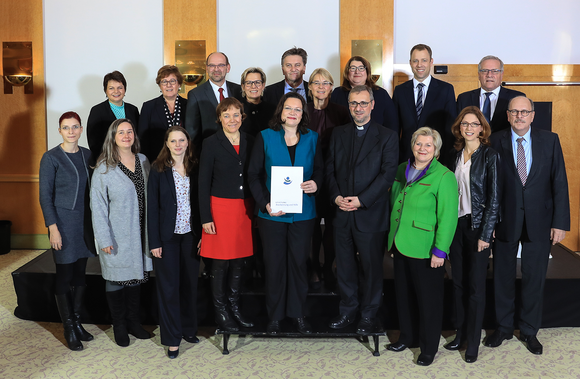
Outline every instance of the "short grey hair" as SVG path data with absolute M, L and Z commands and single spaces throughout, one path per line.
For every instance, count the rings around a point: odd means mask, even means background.
M 481 70 L 481 66 L 484 61 L 491 60 L 495 60 L 499 61 L 500 65 L 500 68 L 503 72 L 504 67 L 504 63 L 503 62 L 499 57 L 491 55 L 490 55 L 483 57 L 478 64 L 478 71 Z
M 370 101 L 374 101 L 374 97 L 372 89 L 368 86 L 364 85 L 359 85 L 354 87 L 350 90 L 348 98 L 349 98 L 350 101 L 350 94 L 355 93 L 360 93 L 365 91 L 369 93 L 370 99 Z
M 418 129 L 413 133 L 411 141 L 411 146 L 412 150 L 419 136 L 428 136 L 432 137 L 435 148 L 434 157 L 439 159 L 440 152 L 442 145 L 442 140 L 441 136 L 439 132 L 429 127 L 425 126 Z

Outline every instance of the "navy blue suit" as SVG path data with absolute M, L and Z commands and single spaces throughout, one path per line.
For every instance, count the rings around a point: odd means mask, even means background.
M 264 101 L 275 106 L 277 106 L 280 100 L 284 94 L 286 80 L 282 80 L 282 81 L 272 84 L 266 87 L 264 92 L 263 101 Z M 313 101 L 309 95 L 308 84 L 308 81 L 303 81 L 306 97 L 305 101 L 309 103 Z

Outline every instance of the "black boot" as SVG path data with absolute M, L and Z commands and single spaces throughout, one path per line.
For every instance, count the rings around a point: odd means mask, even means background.
M 227 301 L 225 291 L 226 287 L 225 282 L 225 271 L 227 267 L 227 263 L 216 260 L 212 262 L 211 277 L 211 285 L 215 315 L 215 320 L 220 330 L 231 332 L 235 332 L 239 330 L 237 324 L 231 319 L 227 309 Z
M 229 282 L 230 292 L 228 297 L 230 304 L 232 313 L 234 318 L 242 327 L 247 328 L 251 328 L 255 325 L 252 322 L 244 318 L 241 313 L 239 307 L 239 302 L 240 294 L 242 283 L 242 275 L 244 264 L 243 259 L 235 259 L 230 261 L 229 268 Z
M 86 286 L 78 286 L 74 288 L 74 298 L 73 305 L 74 303 L 73 326 L 74 330 L 79 340 L 84 341 L 90 341 L 94 339 L 93 335 L 86 331 L 82 325 L 81 326 L 80 317 L 81 311 L 83 307 L 86 288 Z
M 129 346 L 129 339 L 126 322 L 126 306 L 124 293 L 124 289 L 106 293 L 107 300 L 113 322 L 113 328 L 115 341 L 119 346 L 124 347 Z
M 73 320 L 74 316 L 72 296 L 70 291 L 64 294 L 55 295 L 57 305 L 63 324 L 64 332 L 64 336 L 69 348 L 74 351 L 78 351 L 83 350 L 83 346 L 76 334 L 73 325 Z
M 133 286 L 127 286 L 124 288 L 125 294 L 125 298 L 127 306 L 127 313 L 126 317 L 127 327 L 128 332 L 134 336 L 139 339 L 147 339 L 151 338 L 151 334 L 142 327 L 140 321 L 140 285 Z

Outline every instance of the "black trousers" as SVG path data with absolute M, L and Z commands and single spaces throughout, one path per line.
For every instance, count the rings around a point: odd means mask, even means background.
M 399 341 L 408 346 L 416 346 L 418 342 L 421 349 L 421 353 L 434 356 L 437 352 L 442 328 L 443 302 L 444 293 L 443 282 L 445 270 L 443 266 L 436 268 L 431 268 L 431 259 L 417 259 L 404 256 L 395 247 L 393 251 L 394 255 L 394 274 L 395 290 L 398 310 L 400 333 Z
M 522 243 L 521 264 L 522 279 L 521 284 L 521 305 L 518 326 L 521 332 L 527 335 L 536 335 L 541 325 L 543 306 L 543 296 L 545 280 L 551 247 L 551 241 L 547 238 L 531 242 L 526 232 L 526 228 L 524 224 L 520 241 L 504 241 L 496 239 L 494 246 L 494 257 L 493 261 L 494 273 L 494 287 L 496 316 L 499 330 L 505 333 L 512 333 L 515 328 L 514 324 L 515 312 L 515 288 L 518 242 Z
M 361 317 L 375 318 L 380 305 L 383 286 L 383 274 L 384 240 L 385 232 L 369 233 L 364 233 L 357 230 L 351 214 L 351 219 L 347 227 L 335 227 L 334 231 L 337 271 L 337 279 L 339 291 L 341 298 L 339 309 L 341 315 L 354 316 L 360 307 Z M 359 301 L 359 276 L 357 260 L 357 252 L 363 276 L 360 281 L 362 288 L 362 297 Z
M 258 218 L 258 225 L 263 246 L 266 286 L 265 290 L 267 311 L 270 320 L 283 320 L 286 316 L 294 318 L 304 317 L 304 306 L 308 292 L 307 267 L 307 262 L 310 252 L 311 240 L 316 219 L 288 223 L 274 221 Z
M 198 240 L 191 232 L 186 234 L 174 234 L 170 240 L 162 243 L 162 258 L 153 258 L 156 280 L 156 284 L 159 308 L 159 319 L 161 343 L 166 346 L 179 346 L 183 335 L 192 336 L 197 333 L 197 287 L 200 261 L 197 255 L 197 244 Z
M 480 229 L 472 229 L 471 214 L 458 219 L 458 224 L 450 250 L 449 258 L 452 270 L 454 307 L 453 320 L 459 338 L 467 341 L 467 354 L 477 355 L 481 337 L 481 332 L 485 309 L 486 278 L 490 252 L 489 248 L 478 253 L 478 242 L 480 234 Z

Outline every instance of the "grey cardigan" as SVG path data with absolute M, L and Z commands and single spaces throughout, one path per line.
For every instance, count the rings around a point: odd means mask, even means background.
M 97 243 L 103 279 L 114 281 L 124 281 L 134 279 L 143 279 L 143 271 L 152 271 L 152 258 L 148 247 L 147 232 L 147 217 L 145 217 L 145 224 L 144 237 L 142 241 L 139 223 L 139 210 L 138 201 L 133 182 L 116 166 L 107 170 L 106 165 L 100 164 L 94 171 L 91 187 L 91 194 L 90 199 L 94 232 Z M 138 154 L 142 166 L 145 185 L 145 197 L 147 197 L 147 183 L 150 165 L 146 157 L 142 154 Z M 104 253 L 101 249 L 113 245 L 111 255 Z

